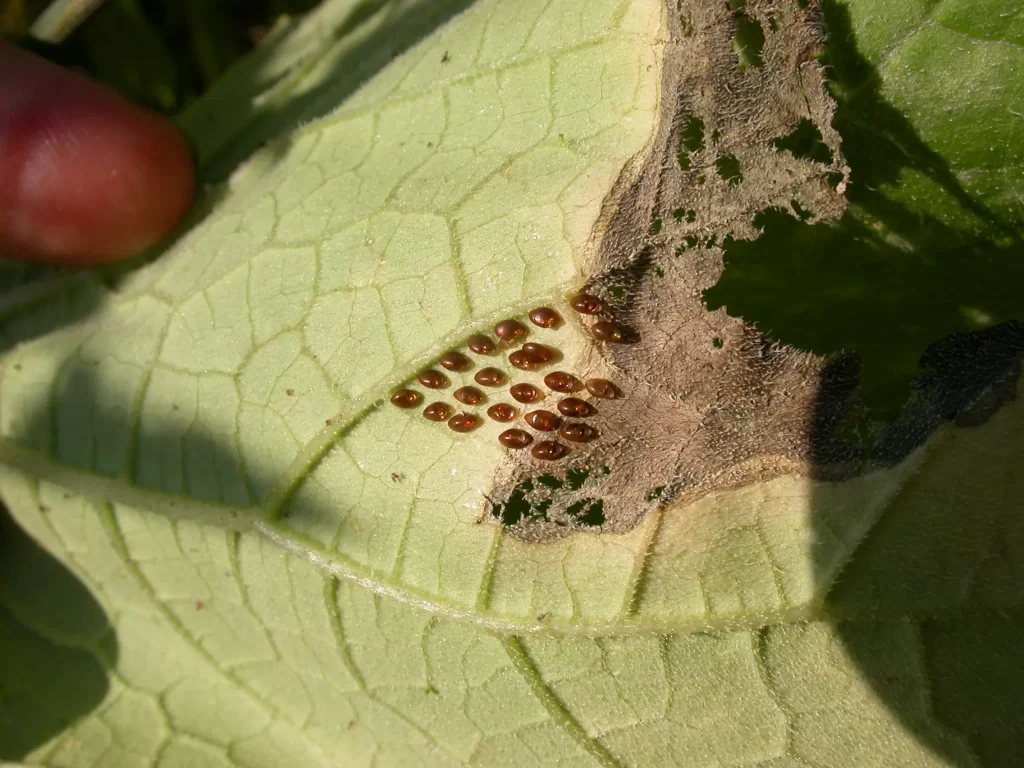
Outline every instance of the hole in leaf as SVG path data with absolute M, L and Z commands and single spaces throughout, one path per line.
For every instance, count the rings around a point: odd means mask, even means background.
M 963 245 L 955 229 L 939 230 L 950 240 L 946 249 L 921 247 L 912 228 L 920 222 L 916 215 L 894 206 L 890 200 L 864 195 L 874 208 L 854 210 L 838 222 L 805 223 L 795 218 L 789 210 L 769 209 L 756 216 L 755 225 L 763 232 L 755 242 L 726 239 L 726 269 L 717 284 L 703 293 L 707 308 L 712 311 L 723 308 L 730 314 L 769 330 L 770 339 L 821 355 L 854 349 L 860 357 L 858 397 L 874 421 L 895 421 L 915 390 L 911 382 L 922 375 L 922 352 L 944 335 L 977 329 L 977 324 L 964 317 L 961 307 L 968 306 L 982 310 L 986 326 L 1020 317 L 1019 302 L 1005 288 L 1024 279 L 1022 262 L 991 247 L 982 250 Z M 871 215 L 880 210 L 891 218 Z M 917 247 L 908 250 L 905 243 L 909 240 Z
M 491 515 L 507 527 L 515 526 L 525 519 L 537 519 L 550 521 L 549 512 L 554 500 L 550 498 L 532 501 L 528 497 L 534 490 L 534 480 L 527 479 L 517 485 L 505 503 L 494 504 L 491 509 Z M 595 527 L 604 526 L 605 518 L 603 500 L 588 498 L 577 501 L 565 509 L 565 513 L 581 525 Z M 535 478 L 537 483 L 553 490 L 559 490 L 566 486 L 571 490 L 578 490 L 590 476 L 590 471 L 578 468 L 568 471 L 564 482 L 553 475 L 546 473 Z M 604 467 L 602 471 L 606 474 L 610 473 L 610 468 Z M 552 521 L 562 525 L 566 522 L 556 519 Z
M 530 516 L 541 518 L 543 519 L 547 517 L 547 512 L 553 501 L 552 499 L 546 499 L 530 506 Z
M 561 489 L 564 484 L 560 479 L 550 474 L 543 474 L 537 477 L 537 481 L 539 484 L 551 489 L 556 490 Z
M 576 490 L 580 488 L 590 476 L 590 471 L 583 469 L 577 468 L 569 470 L 566 474 L 566 485 L 569 490 Z
M 665 486 L 661 485 L 656 487 L 649 491 L 646 497 L 646 501 L 653 501 L 661 498 L 662 494 L 665 490 Z
M 609 292 L 612 298 L 618 301 L 624 300 L 625 296 L 625 288 L 622 286 L 614 286 L 609 289 Z
M 575 518 L 577 522 L 583 525 L 597 527 L 605 523 L 605 517 L 603 509 L 603 501 L 599 499 L 583 499 L 572 504 L 566 510 L 566 514 L 571 517 Z
M 673 218 L 677 221 L 682 221 L 685 213 L 683 208 L 675 208 L 672 213 Z
M 803 207 L 798 200 L 794 198 L 790 202 L 791 207 L 801 221 L 806 221 L 812 216 L 811 212 Z
M 716 349 L 720 349 L 725 345 L 722 339 L 718 337 L 714 337 L 712 340 L 712 346 Z
M 684 148 L 690 153 L 694 153 L 703 150 L 705 145 L 704 134 L 704 123 L 702 119 L 695 117 L 688 119 L 684 124 L 682 132 L 682 140 Z
M 765 41 L 764 31 L 760 23 L 741 11 L 736 17 L 736 27 L 733 40 L 733 48 L 737 55 L 740 67 L 745 68 L 753 67 L 758 68 L 763 68 L 763 49 Z
M 656 236 L 661 232 L 663 224 L 661 217 L 654 219 L 650 227 L 650 234 Z
M 512 526 L 516 524 L 525 516 L 530 515 L 531 505 L 526 499 L 526 494 L 534 489 L 532 483 L 528 480 L 519 484 L 504 504 L 498 503 L 493 505 L 491 511 L 492 516 L 497 519 L 505 526 Z
M 743 177 L 739 161 L 734 155 L 723 155 L 716 160 L 715 164 L 717 172 L 722 179 L 734 185 L 739 184 Z
M 777 138 L 772 141 L 773 148 L 779 152 L 787 150 L 797 157 L 831 165 L 834 158 L 832 150 L 823 142 L 821 133 L 815 125 L 809 120 L 803 119 L 793 131 L 784 137 Z
M 678 154 L 678 159 L 681 170 L 685 171 L 689 171 L 691 167 L 691 162 L 689 154 L 684 151 Z
M 566 514 L 572 517 L 578 517 L 583 510 L 584 506 L 588 504 L 590 500 L 582 500 L 575 502 L 566 508 Z
M 578 517 L 578 521 L 583 525 L 595 527 L 603 526 L 606 520 L 603 508 L 603 500 L 594 500 L 582 515 Z

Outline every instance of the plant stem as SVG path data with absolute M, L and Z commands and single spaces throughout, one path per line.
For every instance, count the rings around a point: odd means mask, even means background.
M 102 4 L 103 0 L 54 0 L 30 27 L 30 35 L 41 41 L 54 44 L 58 44 L 62 42 L 94 11 Z

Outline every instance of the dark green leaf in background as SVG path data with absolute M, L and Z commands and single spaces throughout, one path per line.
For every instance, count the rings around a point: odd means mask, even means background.
M 779 211 L 762 213 L 763 236 L 755 241 L 728 243 L 724 278 L 705 295 L 711 308 L 724 306 L 778 340 L 820 353 L 854 349 L 863 359 L 861 393 L 876 417 L 893 418 L 909 397 L 911 379 L 920 373 L 917 361 L 928 344 L 952 332 L 978 330 L 1024 315 L 1024 248 L 1022 242 L 1024 171 L 1024 20 L 1012 2 L 951 0 L 905 3 L 824 0 L 822 10 L 828 38 L 824 57 L 838 109 L 835 120 L 851 170 L 850 209 L 840 222 L 808 226 Z M 795 136 L 790 150 L 814 154 L 814 136 Z

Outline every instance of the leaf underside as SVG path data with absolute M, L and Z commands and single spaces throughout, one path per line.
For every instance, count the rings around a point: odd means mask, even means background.
M 424 17 L 410 1 L 409 48 L 365 82 L 343 68 L 398 18 L 333 0 L 295 34 L 324 41 L 317 57 L 300 58 L 298 44 L 253 69 L 252 111 L 211 125 L 206 152 L 221 173 L 233 168 L 240 148 L 290 129 L 233 171 L 163 256 L 124 275 L 31 286 L 8 302 L 0 407 L 0 490 L 16 521 L 0 528 L 0 655 L 19 661 L 0 670 L 0 759 L 47 765 L 762 765 L 1012 765 L 1024 758 L 1017 637 L 1023 616 L 1024 538 L 1014 504 L 1022 491 L 1018 369 L 1024 333 L 1012 324 L 934 344 L 910 405 L 868 442 L 850 437 L 857 363 L 783 347 L 701 298 L 722 276 L 724 244 L 759 240 L 755 217 L 769 207 L 820 226 L 843 215 L 851 182 L 820 63 L 820 15 L 800 2 L 480 1 L 415 45 L 416 35 L 457 6 Z M 551 463 L 502 447 L 484 409 L 554 369 L 613 381 L 620 397 L 591 400 L 593 439 Z M 468 338 L 517 317 L 557 358 L 537 372 L 466 351 Z M 420 415 L 427 402 L 445 402 L 484 365 L 498 366 L 511 380 L 470 410 L 483 424 L 465 435 Z M 623 343 L 596 342 L 567 298 L 584 289 L 599 296 Z M 435 392 L 415 378 L 450 350 L 465 351 L 475 366 Z M 534 328 L 525 314 L 543 304 L 560 312 L 556 328 Z M 387 399 L 402 386 L 421 392 L 421 406 L 405 411 Z M 793 151 L 809 125 L 826 153 Z

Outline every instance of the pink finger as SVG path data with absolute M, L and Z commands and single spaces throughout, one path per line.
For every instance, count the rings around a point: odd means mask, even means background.
M 127 102 L 113 91 L 0 41 L 0 255 L 31 260 L 82 265 L 106 263 L 135 255 L 169 233 L 187 210 L 194 190 L 194 174 L 187 144 L 170 123 Z

